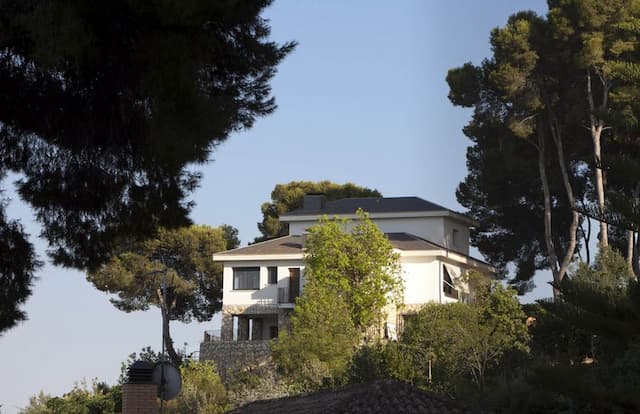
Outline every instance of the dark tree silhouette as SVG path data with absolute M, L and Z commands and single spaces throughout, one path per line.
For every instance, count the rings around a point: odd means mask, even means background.
M 215 145 L 226 139 L 231 132 L 251 127 L 256 118 L 274 112 L 275 104 L 269 84 L 279 62 L 296 46 L 293 42 L 280 45 L 268 40 L 270 28 L 260 14 L 271 0 L 223 2 L 196 0 L 180 2 L 140 2 L 129 0 L 90 2 L 75 0 L 63 2 L 0 0 L 0 177 L 10 170 L 23 176 L 17 184 L 20 197 L 32 206 L 43 228 L 42 235 L 50 244 L 50 254 L 56 264 L 93 271 L 110 256 L 114 246 L 124 239 L 142 239 L 159 226 L 172 227 L 190 224 L 187 215 L 192 205 L 185 199 L 198 184 L 200 175 L 185 166 L 207 162 Z M 16 248 L 10 245 L 9 257 L 18 257 Z M 2 273 L 2 284 L 8 283 L 8 273 Z

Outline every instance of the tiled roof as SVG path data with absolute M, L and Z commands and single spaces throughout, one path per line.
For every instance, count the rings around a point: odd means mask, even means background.
M 405 251 L 439 250 L 444 249 L 444 248 L 426 240 L 416 236 L 406 233 L 385 233 L 385 235 L 389 240 L 394 248 Z
M 302 250 L 305 236 L 301 235 L 290 235 L 262 242 L 260 242 L 244 247 L 243 247 L 215 254 L 218 255 L 245 255 L 286 254 L 297 254 L 302 253 Z
M 364 413 L 371 414 L 402 413 L 455 414 L 471 413 L 472 411 L 456 401 L 441 395 L 421 390 L 408 384 L 393 380 L 382 380 L 370 383 L 353 385 L 337 390 L 326 390 L 304 395 L 250 403 L 231 412 L 233 414 L 275 413 L 284 414 L 304 413 L 309 414 L 332 413 L 340 414 L 345 413 L 359 414 Z
M 305 240 L 305 235 L 290 235 L 259 243 L 216 254 L 216 256 L 221 255 L 268 255 L 291 254 L 302 253 Z M 394 248 L 407 251 L 426 250 L 439 250 L 443 247 L 407 233 L 387 233 L 386 235 Z
M 451 211 L 444 207 L 417 197 L 397 197 L 381 198 L 369 197 L 367 198 L 348 198 L 331 201 L 327 201 L 322 208 L 313 210 L 301 208 L 281 215 L 281 219 L 289 216 L 308 215 L 322 215 L 353 214 L 360 208 L 369 213 L 390 213 L 413 212 L 422 212 Z

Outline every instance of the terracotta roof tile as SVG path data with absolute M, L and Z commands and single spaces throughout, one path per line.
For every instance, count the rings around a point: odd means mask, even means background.
M 245 255 L 286 254 L 301 254 L 305 237 L 301 235 L 291 235 L 257 243 L 244 247 L 242 247 L 227 251 L 218 253 L 215 255 Z
M 456 401 L 445 396 L 422 390 L 405 383 L 393 380 L 381 380 L 370 383 L 353 385 L 337 390 L 326 390 L 304 395 L 254 402 L 239 408 L 230 413 L 237 414 L 278 413 L 282 414 L 305 413 L 309 414 L 332 413 L 340 414 L 345 413 L 359 414 L 414 413 L 445 414 L 463 414 L 473 412 Z

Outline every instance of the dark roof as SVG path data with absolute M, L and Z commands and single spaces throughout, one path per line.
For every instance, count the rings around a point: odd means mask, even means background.
M 301 253 L 305 237 L 302 235 L 291 235 L 257 243 L 248 246 L 218 253 L 215 254 L 234 255 L 245 255 L 278 254 L 292 254 Z
M 381 380 L 370 383 L 353 385 L 337 390 L 325 390 L 305 395 L 253 402 L 230 412 L 234 414 L 275 413 L 285 414 L 302 413 L 310 414 L 329 413 L 351 413 L 355 414 L 364 413 L 376 414 L 397 413 L 427 413 L 431 414 L 468 413 L 473 412 L 457 402 L 445 396 L 421 390 L 408 384 L 393 380 Z
M 353 214 L 360 208 L 369 213 L 431 212 L 440 211 L 452 211 L 442 206 L 425 200 L 418 197 L 395 197 L 385 198 L 369 197 L 367 198 L 348 198 L 331 201 L 327 201 L 322 209 L 306 209 L 302 208 L 281 215 L 281 218 L 289 216 L 308 215 L 320 215 Z
M 292 254 L 301 253 L 304 246 L 305 239 L 305 235 L 290 235 L 251 245 L 215 254 L 217 255 L 247 255 Z M 402 250 L 437 250 L 442 249 L 442 247 L 416 236 L 406 233 L 385 233 L 393 247 Z
M 389 240 L 394 248 L 405 251 L 409 251 L 414 250 L 414 251 L 429 250 L 439 250 L 444 248 L 434 243 L 428 241 L 419 237 L 406 233 L 385 233 L 385 235 Z

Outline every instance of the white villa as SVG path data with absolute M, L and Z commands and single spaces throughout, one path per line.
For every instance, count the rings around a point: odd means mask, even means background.
M 395 336 L 396 326 L 400 329 L 406 317 L 428 302 L 443 303 L 468 300 L 470 293 L 467 286 L 458 279 L 465 270 L 473 269 L 490 276 L 494 271 L 490 265 L 469 255 L 469 228 L 475 224 L 470 218 L 418 197 L 372 198 L 353 198 L 327 202 L 323 195 L 306 195 L 302 208 L 280 216 L 280 221 L 289 225 L 289 235 L 275 239 L 215 254 L 213 260 L 224 263 L 221 341 L 263 340 L 277 337 L 279 330 L 288 326 L 290 313 L 305 283 L 304 268 L 304 250 L 305 232 L 322 216 L 346 218 L 355 218 L 356 210 L 360 208 L 369 213 L 369 217 L 386 235 L 400 257 L 401 273 L 405 283 L 404 304 L 398 312 L 390 312 L 386 333 L 391 337 Z

